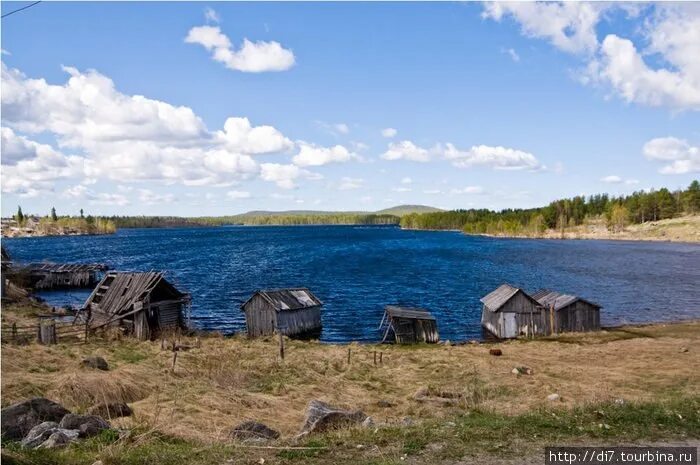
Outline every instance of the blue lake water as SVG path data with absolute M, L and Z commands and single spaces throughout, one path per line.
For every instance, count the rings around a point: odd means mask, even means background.
M 256 288 L 309 287 L 324 302 L 322 340 L 327 342 L 374 341 L 381 337 L 377 330 L 386 303 L 399 303 L 426 307 L 437 316 L 441 339 L 462 340 L 481 337 L 479 299 L 505 281 L 533 292 L 542 287 L 578 294 L 603 305 L 601 317 L 603 325 L 700 318 L 700 245 L 644 242 L 502 239 L 468 236 L 455 232 L 408 231 L 390 227 L 313 226 L 309 227 L 232 227 L 169 229 L 122 229 L 114 235 L 7 239 L 2 241 L 16 261 L 102 262 L 117 270 L 166 270 L 170 280 L 183 290 L 192 293 L 191 324 L 197 328 L 228 333 L 244 330 L 245 322 L 239 307 Z M 49 302 L 58 305 L 70 303 L 79 305 L 89 294 L 88 290 L 43 294 Z

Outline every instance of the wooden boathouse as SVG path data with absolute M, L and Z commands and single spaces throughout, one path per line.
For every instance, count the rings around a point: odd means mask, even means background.
M 423 308 L 411 307 L 406 307 L 395 305 L 387 305 L 379 329 L 385 331 L 381 342 L 384 343 L 391 335 L 397 344 L 410 344 L 422 342 L 429 343 L 437 343 L 439 340 L 439 336 L 436 319 L 432 314 Z
M 258 290 L 245 302 L 241 305 L 241 309 L 245 312 L 248 337 L 255 337 L 279 333 L 289 336 L 311 337 L 319 335 L 322 327 L 321 316 L 321 308 L 323 304 L 308 288 L 287 288 L 289 289 Z
M 600 312 L 601 306 L 595 303 L 575 295 L 565 294 L 545 289 L 541 289 L 532 296 L 542 306 L 546 316 L 548 333 L 574 332 L 595 331 L 600 329 Z
M 31 287 L 38 290 L 42 290 L 68 288 L 89 288 L 95 286 L 102 276 L 108 267 L 102 264 L 65 264 L 43 263 L 32 263 L 25 266 L 20 269 L 19 273 L 28 276 Z
M 523 290 L 508 284 L 503 284 L 480 300 L 483 304 L 481 322 L 482 326 L 499 339 L 515 338 L 522 335 L 529 336 L 540 334 L 547 334 L 542 318 L 541 305 Z
M 181 292 L 165 279 L 163 272 L 108 272 L 89 297 L 81 310 L 90 321 L 90 327 L 94 329 L 110 326 L 117 326 L 125 328 L 126 332 L 141 340 L 152 339 L 164 331 L 184 328 L 185 324 L 184 310 L 191 300 L 189 294 Z

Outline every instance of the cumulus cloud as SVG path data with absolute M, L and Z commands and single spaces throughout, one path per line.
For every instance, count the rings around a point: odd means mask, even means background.
M 226 193 L 226 197 L 231 200 L 238 200 L 251 198 L 251 193 L 247 191 L 245 191 L 231 190 Z
M 392 161 L 399 160 L 406 160 L 420 162 L 426 162 L 430 160 L 430 155 L 429 151 L 416 145 L 413 142 L 406 140 L 398 142 L 393 142 L 389 144 L 388 149 L 385 153 L 381 155 L 381 158 Z
M 484 191 L 483 187 L 479 186 L 467 186 L 463 188 L 456 188 L 451 190 L 450 192 L 457 195 L 464 194 L 468 194 L 472 195 L 477 194 L 482 194 Z
M 381 129 L 381 135 L 386 138 L 392 138 L 396 136 L 398 132 L 395 128 L 388 127 L 390 128 Z
M 662 162 L 663 166 L 658 171 L 663 174 L 683 174 L 700 172 L 700 147 L 691 145 L 687 140 L 670 137 L 654 138 L 647 142 L 643 147 L 643 154 L 648 159 L 654 161 Z
M 139 189 L 139 193 L 138 198 L 141 203 L 148 205 L 153 205 L 165 203 L 171 203 L 175 201 L 176 197 L 172 194 L 159 194 L 151 190 L 147 189 Z
M 95 192 L 87 188 L 83 185 L 77 185 L 63 190 L 63 196 L 68 198 L 79 199 L 86 199 L 90 204 L 95 205 L 121 206 L 125 206 L 131 203 L 129 199 L 124 194 Z
M 304 167 L 311 166 L 320 166 L 332 163 L 340 163 L 358 159 L 360 158 L 356 153 L 352 152 L 342 145 L 336 145 L 332 147 L 324 147 L 301 141 L 298 142 L 299 150 L 298 154 L 293 157 L 293 163 L 298 166 Z
M 340 182 L 338 186 L 338 190 L 350 190 L 362 188 L 364 184 L 364 180 L 360 178 L 343 177 Z
M 284 71 L 290 69 L 295 63 L 295 57 L 292 51 L 283 47 L 280 43 L 273 41 L 261 41 L 253 42 L 245 38 L 241 47 L 236 50 L 227 36 L 223 34 L 218 26 L 200 26 L 191 28 L 185 39 L 185 43 L 199 44 L 211 53 L 214 60 L 224 64 L 229 69 L 245 72 L 261 72 Z
M 602 178 L 601 179 L 602 182 L 606 183 L 615 184 L 622 183 L 623 179 L 619 176 L 615 175 L 610 175 Z
M 581 56 L 587 65 L 579 75 L 581 82 L 600 86 L 609 89 L 626 101 L 651 106 L 662 106 L 682 110 L 687 109 L 700 110 L 700 48 L 700 6 L 690 3 L 660 3 L 651 7 L 598 2 L 528 3 L 513 2 L 509 3 L 487 3 L 484 8 L 483 17 L 499 21 L 506 17 L 512 18 L 520 24 L 523 34 L 527 36 L 545 39 L 561 50 Z M 641 51 L 630 38 L 608 33 L 600 42 L 596 33 L 596 26 L 607 17 L 607 13 L 616 9 L 625 9 L 629 18 L 639 19 L 638 26 L 634 29 L 641 37 L 640 44 L 646 44 Z
M 483 145 L 473 146 L 467 150 L 460 150 L 450 143 L 448 143 L 443 146 L 438 145 L 434 150 L 445 158 L 451 161 L 454 166 L 462 168 L 467 168 L 475 166 L 484 166 L 499 170 L 520 170 L 524 169 L 533 170 L 537 170 L 542 168 L 542 166 L 535 156 L 531 153 L 520 150 L 498 146 L 491 146 Z
M 321 175 L 309 171 L 301 168 L 298 165 L 290 164 L 264 163 L 260 165 L 261 171 L 261 178 L 266 181 L 273 182 L 279 187 L 285 189 L 292 189 L 296 187 L 296 183 L 298 179 L 303 178 L 311 180 L 323 179 Z
M 253 127 L 248 119 L 244 117 L 230 117 L 225 122 L 223 131 L 217 131 L 216 135 L 220 142 L 226 146 L 229 150 L 247 154 L 260 154 L 280 152 L 291 149 L 294 145 L 292 141 L 286 137 L 278 130 L 271 126 L 265 125 Z

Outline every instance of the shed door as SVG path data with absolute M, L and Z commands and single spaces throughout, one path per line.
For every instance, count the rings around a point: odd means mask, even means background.
M 517 336 L 516 314 L 507 312 L 503 313 L 504 329 L 504 338 L 512 338 Z

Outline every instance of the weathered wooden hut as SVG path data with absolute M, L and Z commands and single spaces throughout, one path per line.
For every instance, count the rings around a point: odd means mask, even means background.
M 546 321 L 543 321 L 542 308 L 537 301 L 521 289 L 507 284 L 503 284 L 480 300 L 483 304 L 481 322 L 482 326 L 495 336 L 502 339 L 513 338 L 523 335 L 527 336 L 547 334 Z
M 254 337 L 279 333 L 289 336 L 310 337 L 320 334 L 322 326 L 321 317 L 321 308 L 323 304 L 308 288 L 291 288 L 291 289 L 257 290 L 246 302 L 241 305 L 241 309 L 245 312 L 248 337 Z
M 380 326 L 380 330 L 384 329 L 383 344 L 392 334 L 396 343 L 401 344 L 409 344 L 421 342 L 432 343 L 438 343 L 439 337 L 436 318 L 425 309 L 413 307 L 406 307 L 395 305 L 386 305 L 385 312 Z
M 163 272 L 108 272 L 88 298 L 82 309 L 90 320 L 90 326 L 94 329 L 111 325 L 124 327 L 131 334 L 141 340 L 147 340 L 155 337 L 164 330 L 181 328 L 185 326 L 184 311 L 190 300 L 190 296 L 178 290 L 164 278 Z
M 545 289 L 541 289 L 532 296 L 543 308 L 548 325 L 548 333 L 575 332 L 592 331 L 600 329 L 600 312 L 601 306 L 595 303 L 575 295 L 565 294 Z
M 23 267 L 21 271 L 29 277 L 31 288 L 43 290 L 49 289 L 72 288 L 87 288 L 95 286 L 102 276 L 102 274 L 109 268 L 103 264 L 66 264 L 44 263 L 32 263 Z

